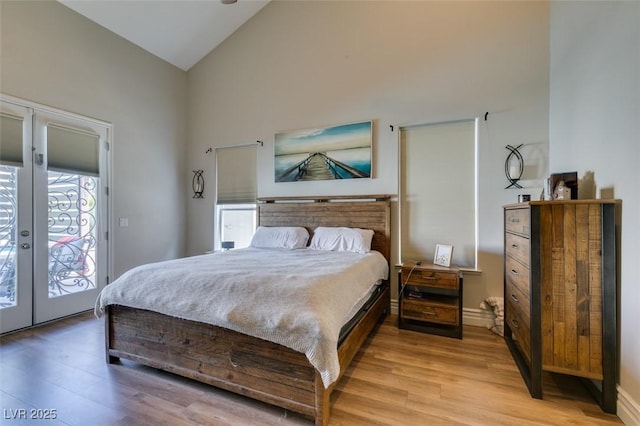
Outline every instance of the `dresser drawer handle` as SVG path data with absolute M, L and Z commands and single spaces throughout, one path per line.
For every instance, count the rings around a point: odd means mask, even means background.
M 519 274 L 516 270 L 512 269 L 511 272 L 511 273 L 515 275 L 519 275 Z
M 511 298 L 514 302 L 519 303 L 519 299 L 516 295 L 512 294 L 511 297 Z
M 421 312 L 421 313 L 426 315 L 433 316 L 437 315 L 437 313 L 436 312 L 422 311 Z
M 517 320 L 513 319 L 511 320 L 511 324 L 512 324 L 514 328 L 519 329 L 519 325 Z
M 520 247 L 516 244 L 512 244 L 511 247 L 515 249 L 519 248 Z
M 519 219 L 517 218 L 511 218 L 511 223 L 519 223 Z
M 422 279 L 429 280 L 435 280 L 438 278 L 434 277 L 424 277 L 423 275 Z

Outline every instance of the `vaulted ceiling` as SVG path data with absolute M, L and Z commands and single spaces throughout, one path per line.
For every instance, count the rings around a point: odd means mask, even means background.
M 186 71 L 198 62 L 266 5 L 270 0 L 241 0 L 231 4 L 225 4 L 220 0 L 57 0 L 62 4 L 168 62 Z

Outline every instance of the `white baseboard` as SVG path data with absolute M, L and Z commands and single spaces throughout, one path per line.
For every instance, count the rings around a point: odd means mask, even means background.
M 398 301 L 397 299 L 392 299 L 390 304 L 391 312 L 392 315 L 398 315 L 399 312 Z
M 617 388 L 618 393 L 617 398 L 617 416 L 622 420 L 624 424 L 629 426 L 640 425 L 640 404 L 632 399 L 628 393 L 623 390 L 619 385 Z
M 463 324 L 466 325 L 477 326 L 481 327 L 490 328 L 495 324 L 495 315 L 490 311 L 481 309 L 463 308 Z

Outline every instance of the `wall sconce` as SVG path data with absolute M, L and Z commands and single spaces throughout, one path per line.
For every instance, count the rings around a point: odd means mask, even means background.
M 521 178 L 524 170 L 524 161 L 522 156 L 518 150 L 524 145 L 522 143 L 516 147 L 509 145 L 505 147 L 510 151 L 505 161 L 505 174 L 510 183 L 505 189 L 512 188 L 510 187 L 519 188 L 523 187 L 517 183 Z
M 222 241 L 221 244 L 221 248 L 226 251 L 227 251 L 234 248 L 235 244 L 234 241 Z
M 194 175 L 192 181 L 193 198 L 199 198 L 199 199 L 203 198 L 204 184 L 203 170 L 193 170 Z

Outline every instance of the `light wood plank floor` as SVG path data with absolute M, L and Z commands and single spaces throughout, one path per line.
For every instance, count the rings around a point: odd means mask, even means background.
M 484 328 L 464 327 L 464 340 L 453 339 L 397 329 L 394 317 L 390 317 L 364 345 L 332 395 L 331 425 L 605 425 L 622 424 L 616 416 L 604 414 L 595 402 L 574 378 L 552 375 L 545 376 L 545 400 L 531 399 L 502 339 Z M 103 322 L 86 313 L 43 326 L 0 337 L 0 403 L 2 424 L 30 424 L 30 420 L 11 420 L 12 414 L 21 409 L 55 409 L 56 420 L 40 421 L 36 424 L 89 426 L 112 425 L 233 425 L 257 424 L 308 425 L 312 423 L 293 413 L 166 373 L 126 361 L 113 365 L 105 364 Z

